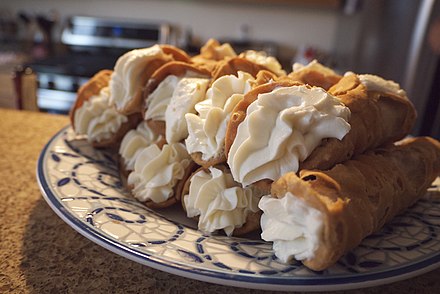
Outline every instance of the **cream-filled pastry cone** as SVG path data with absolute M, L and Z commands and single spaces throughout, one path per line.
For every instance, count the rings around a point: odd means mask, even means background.
M 195 162 L 206 168 L 213 165 L 227 161 L 224 151 L 226 128 L 232 111 L 237 103 L 242 100 L 244 95 L 251 89 L 255 79 L 253 76 L 245 72 L 240 71 L 235 75 L 226 75 L 215 80 L 207 91 L 205 99 L 199 102 L 195 106 L 196 113 L 187 113 L 185 117 L 188 129 L 188 136 L 185 141 L 188 150 Z
M 190 64 L 179 62 L 173 62 L 163 66 L 154 73 L 147 86 L 145 92 L 145 107 L 144 118 L 155 132 L 164 136 L 169 144 L 179 142 L 187 137 L 188 133 L 185 117 L 185 113 L 195 113 L 194 105 L 204 99 L 211 78 L 210 72 L 205 69 Z
M 236 57 L 237 55 L 236 53 L 229 43 L 220 44 L 216 39 L 210 39 L 202 46 L 199 54 L 191 58 L 191 62 L 199 66 L 204 67 L 212 71 L 215 67 L 219 61 L 229 58 Z
M 253 89 L 244 95 L 243 99 L 235 106 L 231 115 L 230 120 L 228 123 L 225 140 L 225 154 L 227 158 L 230 148 L 235 139 L 237 132 L 238 127 L 244 120 L 246 116 L 246 111 L 250 104 L 256 100 L 259 94 L 266 93 L 270 92 L 279 87 L 288 87 L 296 85 L 303 85 L 299 82 L 295 82 L 291 80 L 284 79 L 277 81 L 273 81 L 270 79 L 265 79 L 263 78 L 259 84 Z
M 288 76 L 290 79 L 297 81 L 314 86 L 322 87 L 327 90 L 338 82 L 342 77 L 330 68 L 327 67 L 321 64 L 316 60 L 312 60 L 309 64 L 305 65 L 298 63 L 293 64 L 292 71 Z
M 104 148 L 117 146 L 124 135 L 131 129 L 136 126 L 141 119 L 140 114 L 133 114 L 128 116 L 118 113 L 110 101 L 111 92 L 110 94 L 109 83 L 112 71 L 108 70 L 102 70 L 95 75 L 85 84 L 79 89 L 75 103 L 70 112 L 71 124 L 76 134 L 85 135 L 90 143 L 95 147 L 100 147 Z
M 161 149 L 155 143 L 141 150 L 135 162 L 133 171 L 128 175 L 127 184 L 133 196 L 150 208 L 162 208 L 167 207 L 179 201 L 182 194 L 183 187 L 186 180 L 197 167 L 187 152 L 185 147 L 182 143 L 164 144 Z
M 350 250 L 359 245 L 364 238 L 377 231 L 387 222 L 417 201 L 425 192 L 435 178 L 440 175 L 440 143 L 434 139 L 421 137 L 404 140 L 398 145 L 374 150 L 358 156 L 353 159 L 337 165 L 328 171 L 302 170 L 299 177 L 294 173 L 288 173 L 272 184 L 272 196 L 263 196 L 258 206 L 264 211 L 261 219 L 262 239 L 272 241 L 275 254 L 281 261 L 286 262 L 293 258 L 301 261 L 309 268 L 315 270 L 323 270 L 335 264 L 337 260 Z
M 238 183 L 234 181 L 230 172 L 225 165 L 211 166 L 206 170 L 201 168 L 192 174 L 185 184 L 182 195 L 182 204 L 189 218 L 196 218 L 198 221 L 198 229 L 209 234 L 222 230 L 229 236 L 233 235 L 238 236 L 259 229 L 259 221 L 261 212 L 258 208 L 258 202 L 263 194 L 256 189 L 250 187 L 244 188 Z
M 329 169 L 335 164 L 350 159 L 353 155 L 360 154 L 369 149 L 401 139 L 410 132 L 415 119 L 415 111 L 413 106 L 399 86 L 394 83 L 375 76 L 367 75 L 362 75 L 360 79 L 356 74 L 348 74 L 329 90 L 330 96 L 335 97 L 342 105 L 350 110 L 350 116 L 347 121 L 350 126 L 350 131 L 342 137 L 332 136 L 322 137 L 321 141 L 315 146 L 310 145 L 310 141 L 301 136 L 295 138 L 303 138 L 305 143 L 312 147 L 297 153 L 302 155 L 294 159 L 284 156 L 280 157 L 272 150 L 280 150 L 280 148 L 270 149 L 272 158 L 277 158 L 279 164 L 277 169 L 286 172 L 290 167 L 291 171 L 296 172 L 301 169 Z M 272 91 L 276 93 L 282 88 L 289 87 L 289 82 L 286 78 L 278 81 L 257 87 L 244 96 L 243 101 L 238 104 L 232 115 L 228 126 L 225 146 L 227 155 L 235 142 L 234 154 L 228 158 L 233 174 L 237 173 L 236 181 L 243 181 L 245 177 L 262 178 L 253 166 L 258 163 L 249 159 L 256 155 L 260 161 L 270 156 L 261 153 L 244 151 L 243 147 L 239 147 L 242 141 L 248 147 L 255 142 L 263 146 L 261 139 L 255 140 L 245 140 L 253 134 L 255 138 L 263 132 L 252 132 L 252 125 L 256 122 L 255 115 L 249 121 L 247 126 L 243 125 L 241 139 L 236 141 L 239 128 L 246 119 L 250 111 L 248 106 L 258 100 L 259 95 L 266 95 Z M 261 168 L 266 168 L 269 174 L 274 172 L 264 161 Z M 292 151 L 301 151 L 300 145 L 287 147 Z M 242 149 L 240 160 L 236 161 L 236 150 Z M 252 163 L 249 167 L 242 164 L 245 160 Z M 278 173 L 267 179 L 275 179 L 281 173 Z M 332 127 L 328 131 L 336 131 L 340 128 Z M 274 140 L 268 140 L 269 144 L 274 144 Z M 254 130 L 260 129 L 256 123 Z M 307 130 L 306 135 L 311 135 Z M 278 146 L 290 146 L 282 144 Z M 249 130 L 247 135 L 245 129 Z M 277 138 L 278 142 L 282 136 Z
M 237 73 L 239 70 L 247 72 L 255 76 L 259 70 L 265 69 L 273 73 L 277 76 L 285 76 L 286 74 L 278 60 L 274 57 L 268 56 L 266 52 L 262 51 L 248 50 L 241 53 L 238 56 L 229 43 L 220 44 L 216 39 L 210 39 L 201 49 L 200 54 L 195 56 L 191 59 L 192 62 L 201 66 L 205 66 L 213 71 L 217 68 L 217 72 L 222 67 L 229 66 L 229 68 L 224 68 L 213 77 L 217 78 L 223 75 Z M 252 66 L 257 64 L 260 68 L 256 68 Z M 244 60 L 251 62 L 247 64 Z
M 349 133 L 341 140 L 329 139 L 322 142 L 305 161 L 301 163 L 301 168 L 310 169 L 328 169 L 336 163 L 350 159 L 353 155 L 360 154 L 370 149 L 402 139 L 412 130 L 416 117 L 416 110 L 404 92 L 398 84 L 373 75 L 357 75 L 349 72 L 339 82 L 329 89 L 329 93 L 331 93 L 350 109 L 351 115 L 349 122 L 352 127 Z
M 119 57 L 115 65 L 110 81 L 111 101 L 119 112 L 126 115 L 137 112 L 141 112 L 143 92 L 143 88 L 151 76 L 158 68 L 167 63 L 174 60 L 181 60 L 185 62 L 189 62 L 189 58 L 186 53 L 179 49 L 168 45 L 154 45 L 153 47 L 132 50 Z
M 350 110 L 336 98 L 321 88 L 287 81 L 270 83 L 258 87 L 246 94 L 243 103 L 237 105 L 228 127 L 232 127 L 231 123 L 236 123 L 239 115 L 243 115 L 243 120 L 235 130 L 235 136 L 229 132 L 230 147 L 228 151 L 227 162 L 230 167 L 234 179 L 246 186 L 264 180 L 274 181 L 289 171 L 297 171 L 299 166 L 324 139 L 333 138 L 340 140 L 349 132 L 351 126 L 348 122 L 350 115 Z
M 275 74 L 279 77 L 287 75 L 286 74 L 286 73 L 282 68 L 281 64 L 279 62 L 275 57 L 267 55 L 267 53 L 263 51 L 247 50 L 246 50 L 239 55 L 239 57 L 246 59 L 264 67 Z
M 256 77 L 260 71 L 268 71 L 273 73 L 275 78 L 279 76 L 264 65 L 264 63 L 260 64 L 252 60 L 241 57 L 234 57 L 232 58 L 226 59 L 222 61 L 218 62 L 212 73 L 213 80 L 216 80 L 222 76 L 226 75 L 237 74 L 237 72 L 242 71 L 248 73 L 253 76 Z

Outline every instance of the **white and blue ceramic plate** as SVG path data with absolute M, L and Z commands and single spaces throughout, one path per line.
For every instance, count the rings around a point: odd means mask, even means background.
M 352 289 L 378 285 L 397 281 L 424 273 L 440 266 L 440 179 L 436 180 L 425 196 L 402 215 L 397 217 L 379 232 L 365 239 L 360 246 L 347 254 L 334 266 L 322 272 L 310 271 L 298 262 L 284 264 L 278 261 L 271 250 L 271 244 L 256 238 L 231 238 L 220 235 L 208 236 L 197 230 L 192 222 L 187 220 L 179 208 L 156 211 L 150 210 L 135 200 L 122 187 L 114 154 L 93 149 L 86 141 L 75 138 L 71 128 L 66 127 L 53 137 L 44 148 L 38 161 L 37 176 L 44 197 L 53 210 L 67 223 L 84 236 L 115 253 L 145 265 L 174 274 L 203 281 L 239 287 L 273 290 L 307 291 Z

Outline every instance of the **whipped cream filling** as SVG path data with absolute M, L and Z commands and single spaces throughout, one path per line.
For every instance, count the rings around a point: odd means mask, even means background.
M 147 120 L 165 121 L 165 112 L 173 94 L 174 90 L 182 77 L 180 77 L 173 75 L 168 75 L 158 86 L 148 97 L 146 101 L 147 110 L 146 111 L 144 117 Z
M 208 90 L 206 94 L 206 99 L 196 104 L 195 109 L 199 115 L 189 113 L 185 115 L 188 132 L 188 136 L 185 142 L 188 150 L 190 154 L 198 152 L 202 153 L 202 160 L 208 161 L 209 159 L 219 157 L 224 151 L 225 138 L 227 125 L 232 111 L 236 105 L 251 88 L 251 82 L 255 80 L 250 74 L 243 72 L 238 72 L 238 77 L 234 75 L 229 75 L 223 76 L 216 80 Z
M 121 110 L 126 106 L 144 85 L 145 81 L 143 77 L 145 70 L 149 63 L 155 60 L 172 61 L 172 56 L 164 53 L 159 45 L 154 45 L 154 46 L 147 48 L 133 50 L 126 53 L 119 58 L 116 63 L 110 81 L 111 94 L 112 103 L 116 104 L 116 109 Z
M 142 121 L 137 127 L 137 128 L 129 131 L 124 137 L 122 141 L 119 149 L 119 153 L 121 156 L 123 158 L 126 170 L 133 170 L 135 162 L 137 158 L 143 149 L 151 145 L 156 143 L 162 139 L 162 136 L 155 134 L 149 127 L 146 121 Z
M 263 196 L 259 203 L 259 207 L 263 212 L 260 222 L 262 230 L 261 238 L 266 241 L 273 241 L 273 249 L 277 258 L 286 263 L 292 258 L 299 260 L 304 260 L 313 258 L 316 250 L 318 247 L 321 239 L 323 228 L 323 217 L 320 211 L 308 205 L 303 199 L 296 197 L 291 193 L 287 192 L 284 197 L 280 199 L 267 196 Z
M 195 104 L 205 98 L 206 91 L 210 80 L 199 76 L 193 72 L 188 72 L 183 76 L 177 76 L 171 75 L 167 76 L 149 96 L 146 102 L 147 108 L 144 118 L 148 120 L 165 121 L 166 131 L 166 139 L 168 143 L 173 143 L 178 142 L 184 139 L 188 136 L 188 132 L 185 117 L 185 113 L 195 113 Z
M 291 171 L 298 172 L 299 163 L 305 160 L 324 138 L 336 138 L 340 140 L 347 134 L 351 127 L 348 121 L 351 111 L 337 99 L 319 87 L 310 88 L 302 84 L 301 86 L 279 87 L 271 92 L 258 95 L 257 99 L 249 105 L 245 119 L 238 127 L 236 137 L 230 149 L 227 161 L 230 167 L 234 179 L 246 186 L 263 179 L 276 180 L 284 174 Z
M 203 232 L 211 233 L 223 229 L 225 233 L 229 236 L 233 233 L 234 229 L 240 227 L 244 224 L 249 213 L 258 211 L 258 203 L 259 197 L 249 188 L 243 188 L 240 184 L 235 182 L 230 174 L 214 167 L 210 167 L 208 172 L 201 170 L 192 176 L 189 189 L 189 194 L 184 196 L 184 202 L 188 217 L 192 217 L 199 216 L 198 227 Z
M 395 95 L 403 97 L 407 97 L 406 92 L 402 89 L 401 89 L 399 84 L 395 82 L 390 80 L 386 80 L 378 76 L 369 74 L 360 74 L 362 75 L 358 75 L 358 77 L 361 83 L 366 87 L 367 91 L 374 91 L 386 93 L 390 93 Z
M 134 164 L 134 170 L 128 175 L 128 184 L 133 186 L 132 194 L 139 200 L 143 202 L 149 200 L 158 203 L 164 202 L 174 195 L 174 188 L 178 181 L 183 179 L 186 169 L 190 163 L 190 157 L 184 145 L 180 143 L 174 143 L 176 144 L 164 145 L 162 149 L 154 144 L 142 149 Z
M 316 60 L 312 60 L 309 64 L 305 65 L 302 64 L 297 62 L 292 65 L 292 71 L 295 72 L 300 72 L 304 70 L 314 70 L 322 73 L 328 75 L 336 75 L 336 72 L 332 70 L 332 69 L 323 65 Z
M 128 121 L 128 118 L 124 115 L 118 113 L 110 101 L 110 94 L 108 86 L 101 89 L 100 94 L 92 96 L 89 100 L 84 102 L 82 106 L 75 111 L 74 116 L 74 128 L 76 133 L 82 135 L 87 135 L 88 142 L 100 142 L 104 140 L 109 139 L 118 131 L 122 124 Z
M 248 50 L 239 55 L 246 59 L 260 65 L 265 66 L 265 67 L 279 76 L 286 75 L 286 72 L 283 70 L 281 65 L 276 58 L 267 55 L 267 53 L 263 51 Z
M 166 140 L 169 143 L 174 143 L 179 142 L 188 136 L 187 124 L 185 118 L 185 114 L 190 113 L 195 113 L 195 104 L 204 99 L 205 99 L 206 91 L 210 80 L 206 78 L 184 77 L 179 81 L 174 90 L 171 98 L 165 112 Z

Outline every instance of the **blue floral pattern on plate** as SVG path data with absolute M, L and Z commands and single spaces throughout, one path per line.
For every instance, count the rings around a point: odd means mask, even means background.
M 422 273 L 440 266 L 440 178 L 435 181 L 424 197 L 403 214 L 397 217 L 379 232 L 365 239 L 360 246 L 348 253 L 334 266 L 324 271 L 316 272 L 307 269 L 299 262 L 285 264 L 278 261 L 271 249 L 271 244 L 256 238 L 233 238 L 220 235 L 205 235 L 196 229 L 196 225 L 185 218 L 182 211 L 176 208 L 157 211 L 150 210 L 130 196 L 121 184 L 115 155 L 108 151 L 96 150 L 85 140 L 76 137 L 70 127 L 66 127 L 52 138 L 41 153 L 38 164 L 37 177 L 45 199 L 58 215 L 76 230 L 91 240 L 116 253 L 149 266 L 172 273 L 200 280 L 229 285 L 272 290 L 326 290 L 349 289 L 376 285 L 395 281 Z

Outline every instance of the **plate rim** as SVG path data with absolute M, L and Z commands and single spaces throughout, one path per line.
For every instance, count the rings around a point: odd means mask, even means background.
M 168 261 L 128 246 L 90 226 L 75 216 L 64 206 L 62 202 L 50 189 L 50 184 L 45 175 L 44 166 L 48 151 L 54 142 L 72 126 L 67 125 L 53 135 L 43 148 L 38 157 L 36 171 L 37 182 L 43 197 L 52 210 L 65 222 L 77 232 L 91 241 L 112 252 L 138 263 L 166 272 L 184 277 L 222 285 L 267 290 L 296 291 L 344 290 L 357 289 L 381 285 L 399 281 L 426 273 L 440 267 L 440 252 L 409 264 L 371 273 L 362 273 L 350 275 L 342 275 L 334 277 L 328 276 L 324 278 L 310 277 L 300 277 L 293 279 L 286 277 L 257 276 L 241 273 L 233 274 L 207 269 L 201 269 L 175 262 Z

